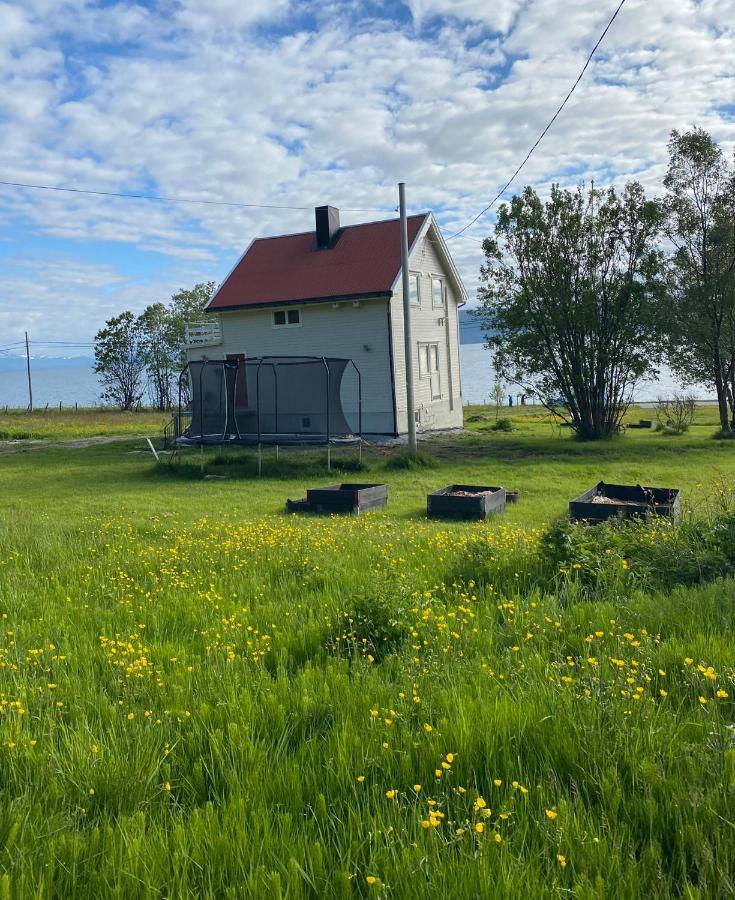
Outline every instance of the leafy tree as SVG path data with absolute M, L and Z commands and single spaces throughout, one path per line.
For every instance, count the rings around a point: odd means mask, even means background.
M 146 364 L 143 333 L 138 319 L 128 310 L 108 320 L 103 328 L 95 335 L 95 372 L 99 374 L 104 387 L 103 396 L 106 401 L 118 406 L 124 410 L 131 410 L 140 400 L 144 391 L 144 375 Z
M 210 301 L 216 289 L 216 285 L 214 281 L 196 284 L 192 289 L 181 289 L 172 296 L 169 306 L 172 319 L 172 326 L 174 339 L 179 349 L 179 359 L 181 367 L 186 364 L 184 352 L 185 340 L 185 323 L 203 319 L 203 310 Z
M 180 349 L 174 317 L 169 309 L 161 302 L 148 306 L 137 320 L 143 336 L 142 345 L 150 396 L 154 406 L 161 411 L 171 407 L 172 391 L 180 367 L 179 363 Z
M 655 245 L 663 214 L 659 203 L 647 199 L 639 183 L 629 183 L 619 195 L 615 190 L 563 190 L 554 185 L 545 204 L 530 186 L 499 209 L 494 238 L 484 240 L 485 264 L 481 267 L 478 315 L 486 335 L 486 345 L 493 351 L 498 376 L 535 396 L 555 412 L 552 398 L 562 397 L 568 413 L 559 413 L 583 439 L 605 438 L 616 431 L 638 380 L 652 370 L 660 351 L 660 322 L 663 290 L 662 255 Z
M 187 322 L 201 319 L 204 308 L 210 300 L 215 288 L 214 282 L 199 283 L 189 290 L 183 289 L 173 295 L 168 305 L 159 302 L 151 305 L 144 310 L 138 321 L 144 337 L 143 346 L 145 356 L 149 393 L 154 406 L 161 410 L 170 408 L 175 397 L 179 374 L 186 363 L 185 350 L 185 326 Z
M 683 134 L 673 130 L 669 143 L 669 166 L 664 182 L 666 189 L 666 233 L 674 247 L 671 270 L 670 361 L 673 370 L 687 383 L 700 382 L 713 385 L 717 394 L 722 433 L 731 433 L 735 427 L 735 168 L 729 170 L 722 151 L 704 130 L 696 128 Z
M 495 420 L 498 421 L 500 407 L 503 405 L 505 398 L 505 390 L 501 381 L 496 377 L 492 391 L 491 396 L 495 404 Z

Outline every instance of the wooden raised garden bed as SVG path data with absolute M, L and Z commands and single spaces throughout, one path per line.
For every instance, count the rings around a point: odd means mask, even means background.
M 506 502 L 506 491 L 503 487 L 454 484 L 427 495 L 427 514 L 429 518 L 443 518 L 486 519 L 489 514 L 502 512 L 505 508 Z
M 574 520 L 584 520 L 595 523 L 614 518 L 625 518 L 646 517 L 653 515 L 665 517 L 674 522 L 678 521 L 680 514 L 680 493 L 678 489 L 643 487 L 639 485 L 616 485 L 600 482 L 569 503 L 570 518 Z
M 388 497 L 387 484 L 370 484 L 342 483 L 314 489 L 308 489 L 306 498 L 298 500 L 287 500 L 286 507 L 288 511 L 308 511 L 326 513 L 357 513 L 386 506 Z

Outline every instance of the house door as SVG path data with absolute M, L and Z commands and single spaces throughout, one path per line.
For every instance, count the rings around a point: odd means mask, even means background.
M 248 403 L 247 368 L 245 364 L 246 357 L 244 353 L 227 354 L 226 359 L 229 361 L 236 361 L 238 365 L 235 384 L 235 395 L 234 400 L 236 409 L 243 409 L 247 407 Z
M 432 400 L 436 400 L 441 399 L 441 381 L 439 367 L 439 359 L 438 344 L 428 344 L 428 367 L 429 373 L 431 394 Z

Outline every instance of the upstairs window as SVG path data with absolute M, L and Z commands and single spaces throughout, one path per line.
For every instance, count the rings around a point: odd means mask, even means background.
M 420 300 L 419 275 L 412 272 L 409 276 L 409 291 L 410 303 L 413 305 L 420 305 Z
M 432 307 L 442 307 L 446 304 L 444 303 L 445 295 L 444 284 L 443 279 L 436 277 L 432 277 L 431 286 L 432 284 Z
M 301 320 L 300 309 L 290 309 L 286 310 L 277 310 L 273 312 L 273 327 L 295 327 L 301 325 Z

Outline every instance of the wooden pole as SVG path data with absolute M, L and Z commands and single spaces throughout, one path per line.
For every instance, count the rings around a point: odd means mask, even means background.
M 27 373 L 29 397 L 29 411 L 33 411 L 33 400 L 32 387 L 31 368 L 29 346 L 29 340 L 27 330 L 25 333 L 25 340 L 27 363 Z
M 414 405 L 414 373 L 413 366 L 414 356 L 411 321 L 408 238 L 407 229 L 407 218 L 405 196 L 405 185 L 402 181 L 398 186 L 399 191 L 401 257 L 403 301 L 405 373 L 406 385 L 406 404 L 408 423 L 408 446 L 410 455 L 416 455 L 417 450 L 415 412 Z

